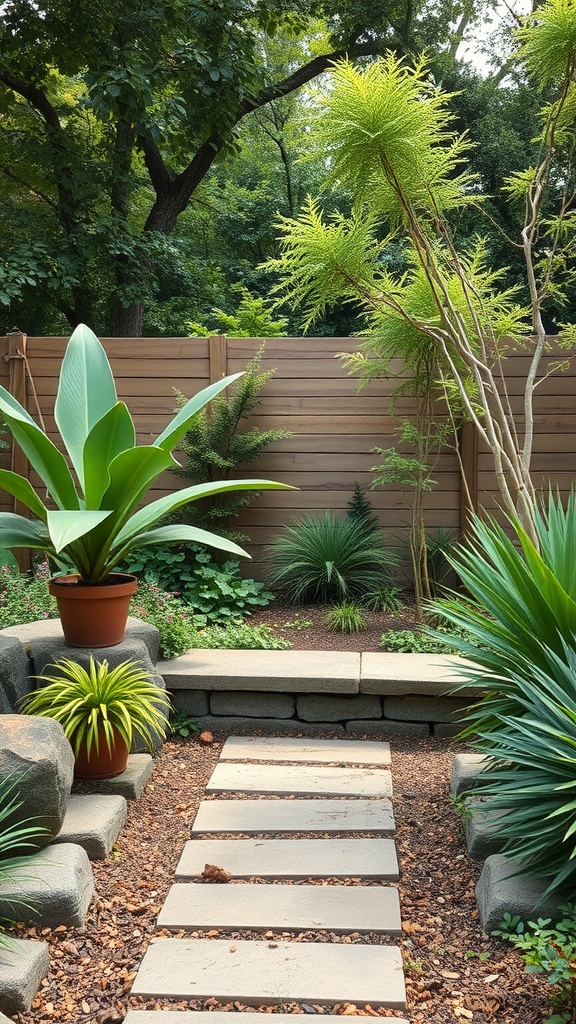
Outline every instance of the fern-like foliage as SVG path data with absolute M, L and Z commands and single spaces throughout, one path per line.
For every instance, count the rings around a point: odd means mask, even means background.
M 256 462 L 271 443 L 290 436 L 289 432 L 281 430 L 242 429 L 242 422 L 248 419 L 260 403 L 260 393 L 265 384 L 273 376 L 274 370 L 261 371 L 261 363 L 264 352 L 263 345 L 248 365 L 245 373 L 235 384 L 229 397 L 221 393 L 212 403 L 209 411 L 203 409 L 198 416 L 192 429 L 188 431 L 181 445 L 182 466 L 174 471 L 177 475 L 194 483 L 201 483 L 233 477 L 238 469 Z M 249 505 L 258 492 L 238 492 L 218 495 L 195 503 L 194 524 L 203 528 L 218 526 L 219 531 L 229 536 L 240 537 L 223 526 L 229 518 L 237 515 L 242 508 Z

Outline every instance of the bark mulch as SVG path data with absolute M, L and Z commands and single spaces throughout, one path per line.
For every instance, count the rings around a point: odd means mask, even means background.
M 447 794 L 454 747 L 441 740 L 407 740 L 400 737 L 392 742 L 394 798 L 398 848 L 402 873 L 400 886 L 404 931 L 400 944 L 404 954 L 408 996 L 407 1018 L 414 1024 L 452 1024 L 456 1021 L 505 1024 L 536 1024 L 546 1017 L 547 986 L 543 980 L 525 974 L 517 954 L 506 944 L 481 934 L 473 891 L 480 866 L 468 861 L 461 834 L 461 823 Z M 44 938 L 50 945 L 51 969 L 30 1011 L 15 1017 L 19 1024 L 58 1024 L 69 1021 L 81 1024 L 120 1024 L 129 1007 L 246 1010 L 254 1008 L 230 1003 L 220 1006 L 215 999 L 186 1003 L 144 1002 L 129 996 L 131 985 L 146 947 L 156 932 L 156 917 L 174 876 L 175 868 L 208 779 L 222 746 L 218 741 L 206 746 L 197 739 L 168 741 L 157 758 L 152 778 L 139 802 L 130 805 L 127 823 L 109 860 L 93 864 L 97 894 L 82 928 L 19 929 L 18 934 Z M 391 1012 L 362 1006 L 292 1006 L 282 1007 L 294 1013 L 327 1012 L 387 1017 Z M 337 936 L 308 932 L 293 936 L 293 941 L 367 941 L 368 935 Z M 213 938 L 244 938 L 244 932 L 209 932 Z
M 377 612 L 361 609 L 366 619 L 366 627 L 360 631 L 352 634 L 333 631 L 328 628 L 325 620 L 331 606 L 315 605 L 287 605 L 275 599 L 267 608 L 254 610 L 246 620 L 249 625 L 268 625 L 277 633 L 289 641 L 293 648 L 303 650 L 325 650 L 377 652 L 384 649 L 379 645 L 382 633 L 389 630 L 405 630 L 417 628 L 415 613 L 413 607 L 407 606 L 395 614 Z

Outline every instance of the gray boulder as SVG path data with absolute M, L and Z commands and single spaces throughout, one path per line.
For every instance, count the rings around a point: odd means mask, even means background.
M 4 714 L 16 711 L 19 699 L 30 689 L 29 670 L 29 661 L 23 645 L 17 638 L 0 635 L 0 713 Z
M 17 792 L 22 804 L 14 813 L 14 822 L 33 817 L 35 825 L 42 826 L 49 831 L 36 841 L 39 848 L 46 846 L 61 829 L 72 784 L 74 767 L 74 755 L 61 725 L 53 719 L 11 714 L 0 715 L 0 780 L 9 777 L 17 783 Z

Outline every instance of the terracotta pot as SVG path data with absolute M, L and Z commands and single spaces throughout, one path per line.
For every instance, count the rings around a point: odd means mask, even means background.
M 104 582 L 96 584 L 86 584 L 76 575 L 57 577 L 49 582 L 49 592 L 57 601 L 65 642 L 73 647 L 96 648 L 112 646 L 120 643 L 124 637 L 130 601 L 137 588 L 137 582 L 134 576 L 118 573 L 111 573 Z
M 82 745 L 75 760 L 74 776 L 79 779 L 102 779 L 114 777 L 124 772 L 126 768 L 129 751 L 128 746 L 119 734 L 115 731 L 111 752 L 102 734 L 99 739 L 99 748 L 97 752 L 93 744 L 88 758 L 85 746 Z

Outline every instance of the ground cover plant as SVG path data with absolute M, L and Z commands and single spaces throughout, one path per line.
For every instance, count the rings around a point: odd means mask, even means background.
M 527 973 L 543 973 L 555 990 L 550 998 L 553 1011 L 546 1019 L 546 1024 L 572 1024 L 576 1019 L 576 911 L 574 905 L 566 904 L 560 909 L 562 917 L 554 922 L 549 918 L 524 923 L 518 916 L 505 915 L 502 924 L 493 934 L 511 942 L 519 952 Z

